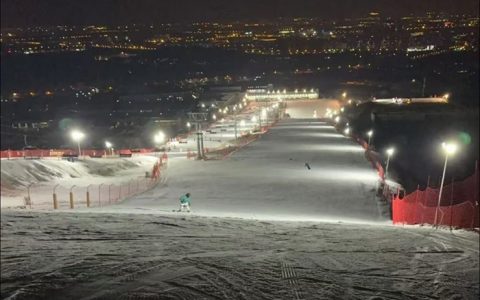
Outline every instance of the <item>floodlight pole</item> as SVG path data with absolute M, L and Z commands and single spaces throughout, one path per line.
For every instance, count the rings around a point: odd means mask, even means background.
M 390 156 L 392 155 L 388 154 L 387 155 L 387 159 L 385 171 L 385 179 L 387 179 L 388 171 L 390 159 Z
M 437 221 L 438 211 L 440 206 L 442 194 L 444 182 L 446 171 L 448 159 L 448 154 L 447 152 L 445 159 L 444 167 L 443 169 L 443 173 L 440 186 L 438 200 L 437 207 L 435 211 L 434 225 L 438 226 L 437 225 Z
M 79 154 L 79 159 L 81 156 L 81 151 L 80 144 L 80 140 L 77 141 L 77 142 Z

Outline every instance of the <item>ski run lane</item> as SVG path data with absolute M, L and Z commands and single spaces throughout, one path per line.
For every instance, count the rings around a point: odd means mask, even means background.
M 349 138 L 337 133 L 334 127 L 316 119 L 287 119 L 281 121 L 256 141 L 246 146 L 226 159 L 219 161 L 197 161 L 181 159 L 170 160 L 164 182 L 148 192 L 125 201 L 114 208 L 119 210 L 126 209 L 150 210 L 154 212 L 170 212 L 179 208 L 178 198 L 187 192 L 192 193 L 192 207 L 196 215 L 251 218 L 255 219 L 296 221 L 301 220 L 321 221 L 388 222 L 388 214 L 375 196 L 379 177 L 364 156 L 364 149 Z

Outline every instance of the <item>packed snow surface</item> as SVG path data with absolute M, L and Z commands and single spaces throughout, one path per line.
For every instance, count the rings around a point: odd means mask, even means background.
M 241 217 L 261 219 L 296 220 L 327 220 L 386 221 L 375 196 L 375 191 L 378 181 L 377 175 L 365 158 L 362 147 L 342 135 L 338 134 L 332 126 L 316 119 L 287 119 L 280 122 L 257 140 L 234 153 L 224 160 L 198 161 L 182 159 L 169 161 L 166 181 L 150 191 L 127 200 L 114 208 L 119 209 L 141 208 L 157 211 L 171 211 L 178 208 L 178 197 L 187 192 L 192 193 L 192 206 L 196 214 L 201 215 Z
M 84 213 L 48 213 L 4 211 L 1 217 L 2 242 L 1 261 L 1 291 L 3 299 L 296 299 L 479 299 L 479 277 L 478 234 L 470 232 L 359 224 L 261 221 L 180 215 Z
M 364 157 L 363 149 L 326 123 L 311 117 L 323 115 L 326 107 L 337 109 L 338 103 L 329 101 L 297 101 L 287 103 L 287 112 L 293 119 L 284 119 L 255 141 L 221 160 L 189 161 L 181 151 L 195 149 L 195 140 L 191 136 L 169 155 L 168 166 L 162 174 L 162 179 L 154 188 L 116 204 L 98 208 L 77 208 L 71 211 L 63 207 L 59 212 L 30 210 L 1 209 L 1 293 L 3 299 L 479 299 L 479 233 L 409 226 L 391 226 L 384 205 L 374 196 L 379 178 Z M 46 191 L 37 190 L 35 203 L 50 197 L 51 184 L 86 184 L 110 178 L 112 183 L 138 174 L 142 167 L 120 170 L 126 162 L 115 164 L 113 176 L 100 165 L 97 169 L 90 160 L 74 171 L 61 167 L 57 177 L 52 165 L 40 176 L 45 179 Z M 211 127 L 214 133 L 205 134 L 209 145 L 223 145 L 234 136 L 232 119 L 226 119 Z M 23 186 L 32 179 L 32 172 L 13 168 L 8 173 L 10 182 Z M 192 213 L 177 213 L 180 194 L 192 192 Z M 252 115 L 260 115 L 257 109 L 236 117 L 245 119 L 246 131 L 256 126 Z M 145 158 L 145 168 L 149 170 L 156 157 Z M 2 160 L 2 192 L 4 166 Z

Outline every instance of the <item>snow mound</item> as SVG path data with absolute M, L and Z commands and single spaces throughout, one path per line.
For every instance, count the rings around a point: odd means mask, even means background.
M 4 160 L 1 164 L 1 181 L 2 191 L 21 188 L 33 183 L 46 182 L 59 179 L 76 178 L 98 176 L 108 177 L 117 175 L 123 171 L 140 168 L 138 167 L 149 168 L 152 166 L 156 159 L 155 157 L 146 157 L 119 158 L 97 159 L 86 159 L 74 162 L 63 160 Z

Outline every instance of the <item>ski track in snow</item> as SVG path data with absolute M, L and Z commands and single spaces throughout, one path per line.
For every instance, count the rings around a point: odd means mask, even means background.
M 330 223 L 259 221 L 176 215 L 84 213 L 80 214 L 39 213 L 9 210 L 2 212 L 1 228 L 2 232 L 2 294 L 7 299 L 57 299 L 474 299 L 479 296 L 478 281 L 478 234 L 470 232 L 452 232 L 427 228 L 403 228 L 381 225 Z M 432 242 L 432 237 L 441 237 L 442 242 Z

